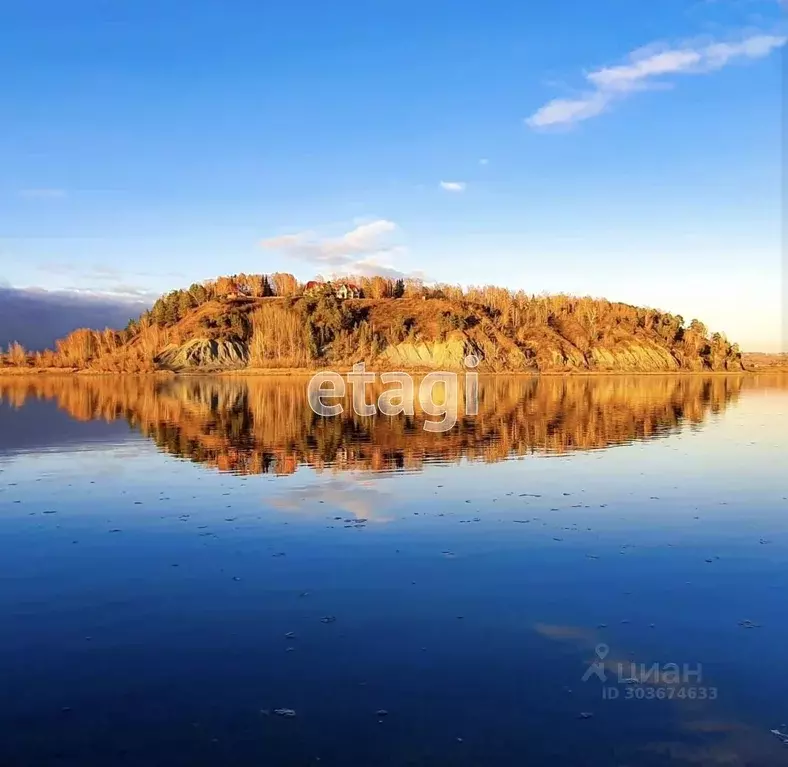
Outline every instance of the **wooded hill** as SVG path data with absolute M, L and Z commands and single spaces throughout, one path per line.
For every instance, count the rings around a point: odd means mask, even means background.
M 737 371 L 743 369 L 739 348 L 717 333 L 710 335 L 703 323 L 659 311 L 600 299 L 555 295 L 532 295 L 496 287 L 468 288 L 443 284 L 428 288 L 416 281 L 358 278 L 339 283 L 313 282 L 302 285 L 290 274 L 228 276 L 168 293 L 123 330 L 78 330 L 56 343 L 56 349 L 31 354 L 15 343 L 2 358 L 4 366 L 69 369 L 135 373 L 162 370 L 203 372 L 250 368 L 343 368 L 363 360 L 376 369 L 461 369 L 468 353 L 482 360 L 478 370 L 552 372 L 572 371 L 629 372 L 674 371 Z M 343 294 L 362 295 L 358 298 L 337 298 Z

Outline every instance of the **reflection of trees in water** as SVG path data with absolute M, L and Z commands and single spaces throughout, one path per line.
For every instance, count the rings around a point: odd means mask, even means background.
M 495 462 L 509 456 L 597 449 L 672 433 L 685 425 L 701 425 L 711 413 L 721 412 L 751 380 L 740 376 L 492 377 L 480 380 L 479 415 L 465 418 L 461 395 L 459 421 L 451 431 L 439 435 L 423 431 L 424 417 L 417 403 L 415 416 L 363 418 L 353 413 L 348 392 L 343 415 L 323 420 L 308 408 L 305 377 L 242 378 L 60 377 L 41 376 L 34 379 L 14 377 L 0 381 L 0 397 L 20 406 L 28 397 L 52 398 L 76 419 L 124 419 L 168 452 L 225 470 L 243 473 L 291 473 L 301 463 L 320 468 L 371 470 L 415 469 L 430 461 L 455 461 L 461 459 Z M 369 402 L 383 390 L 382 386 L 369 386 Z

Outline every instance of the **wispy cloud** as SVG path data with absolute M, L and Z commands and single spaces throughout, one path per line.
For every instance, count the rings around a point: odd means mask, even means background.
M 443 190 L 451 192 L 459 193 L 465 191 L 467 184 L 461 181 L 441 181 L 440 186 Z
M 37 199 L 44 200 L 61 199 L 66 197 L 66 192 L 64 189 L 54 188 L 29 188 L 20 190 L 19 189 L 18 196 L 27 199 Z
M 288 257 L 311 263 L 319 267 L 332 267 L 338 271 L 349 272 L 371 276 L 376 275 L 398 277 L 406 274 L 384 262 L 404 252 L 404 248 L 390 244 L 387 238 L 398 228 L 394 222 L 384 219 L 378 219 L 358 226 L 338 237 L 322 237 L 311 231 L 283 235 L 263 240 L 260 244 L 266 249 L 279 251 Z
M 525 120 L 528 126 L 537 129 L 580 122 L 602 114 L 614 103 L 637 92 L 671 85 L 671 76 L 704 74 L 717 71 L 738 60 L 750 60 L 763 58 L 786 44 L 788 38 L 781 35 L 759 34 L 728 42 L 685 43 L 672 47 L 657 43 L 630 53 L 623 64 L 594 70 L 584 76 L 589 87 L 577 97 L 553 99 Z
M 160 296 L 160 291 L 152 290 L 148 288 L 130 283 L 118 282 L 99 288 L 72 286 L 67 286 L 60 291 L 79 297 L 123 301 L 148 301 L 152 302 Z
M 261 244 L 265 249 L 278 250 L 288 256 L 311 262 L 339 266 L 353 260 L 358 256 L 371 255 L 386 251 L 387 247 L 383 241 L 384 237 L 396 229 L 396 224 L 383 218 L 369 223 L 362 224 L 338 237 L 321 237 L 313 232 L 305 232 L 283 235 L 263 240 Z
M 383 263 L 376 256 L 372 256 L 347 264 L 339 273 L 351 274 L 371 277 L 372 276 L 379 276 L 393 279 L 404 278 L 416 278 L 426 280 L 426 275 L 422 270 L 404 271 L 397 268 L 389 264 Z M 394 248 L 389 255 L 395 255 L 401 252 L 405 252 L 405 248 Z
M 36 268 L 50 278 L 54 276 L 66 278 L 73 284 L 64 285 L 60 290 L 72 295 L 104 297 L 114 300 L 138 300 L 153 301 L 161 293 L 139 284 L 134 278 L 148 278 L 156 276 L 146 272 L 122 270 L 108 264 L 100 264 L 86 265 L 79 263 L 46 262 Z

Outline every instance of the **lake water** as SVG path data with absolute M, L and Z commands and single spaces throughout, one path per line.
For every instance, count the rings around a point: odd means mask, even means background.
M 788 747 L 774 730 L 788 732 L 788 471 L 788 376 L 483 378 L 479 412 L 443 435 L 424 431 L 423 416 L 319 419 L 307 406 L 306 379 L 0 378 L 0 763 L 3 767 L 247 765 L 517 765 L 600 766 L 788 764 Z

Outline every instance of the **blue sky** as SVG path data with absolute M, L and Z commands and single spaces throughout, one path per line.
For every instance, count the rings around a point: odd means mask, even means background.
M 778 0 L 661 0 L 655 2 L 564 0 L 539 4 L 508 0 L 344 0 L 340 3 L 219 1 L 4 0 L 0 19 L 0 283 L 143 296 L 222 274 L 243 271 L 291 271 L 303 279 L 345 270 L 425 275 L 425 279 L 470 284 L 494 283 L 538 293 L 563 291 L 646 304 L 700 319 L 750 349 L 776 350 L 786 343 L 781 240 L 783 11 Z

